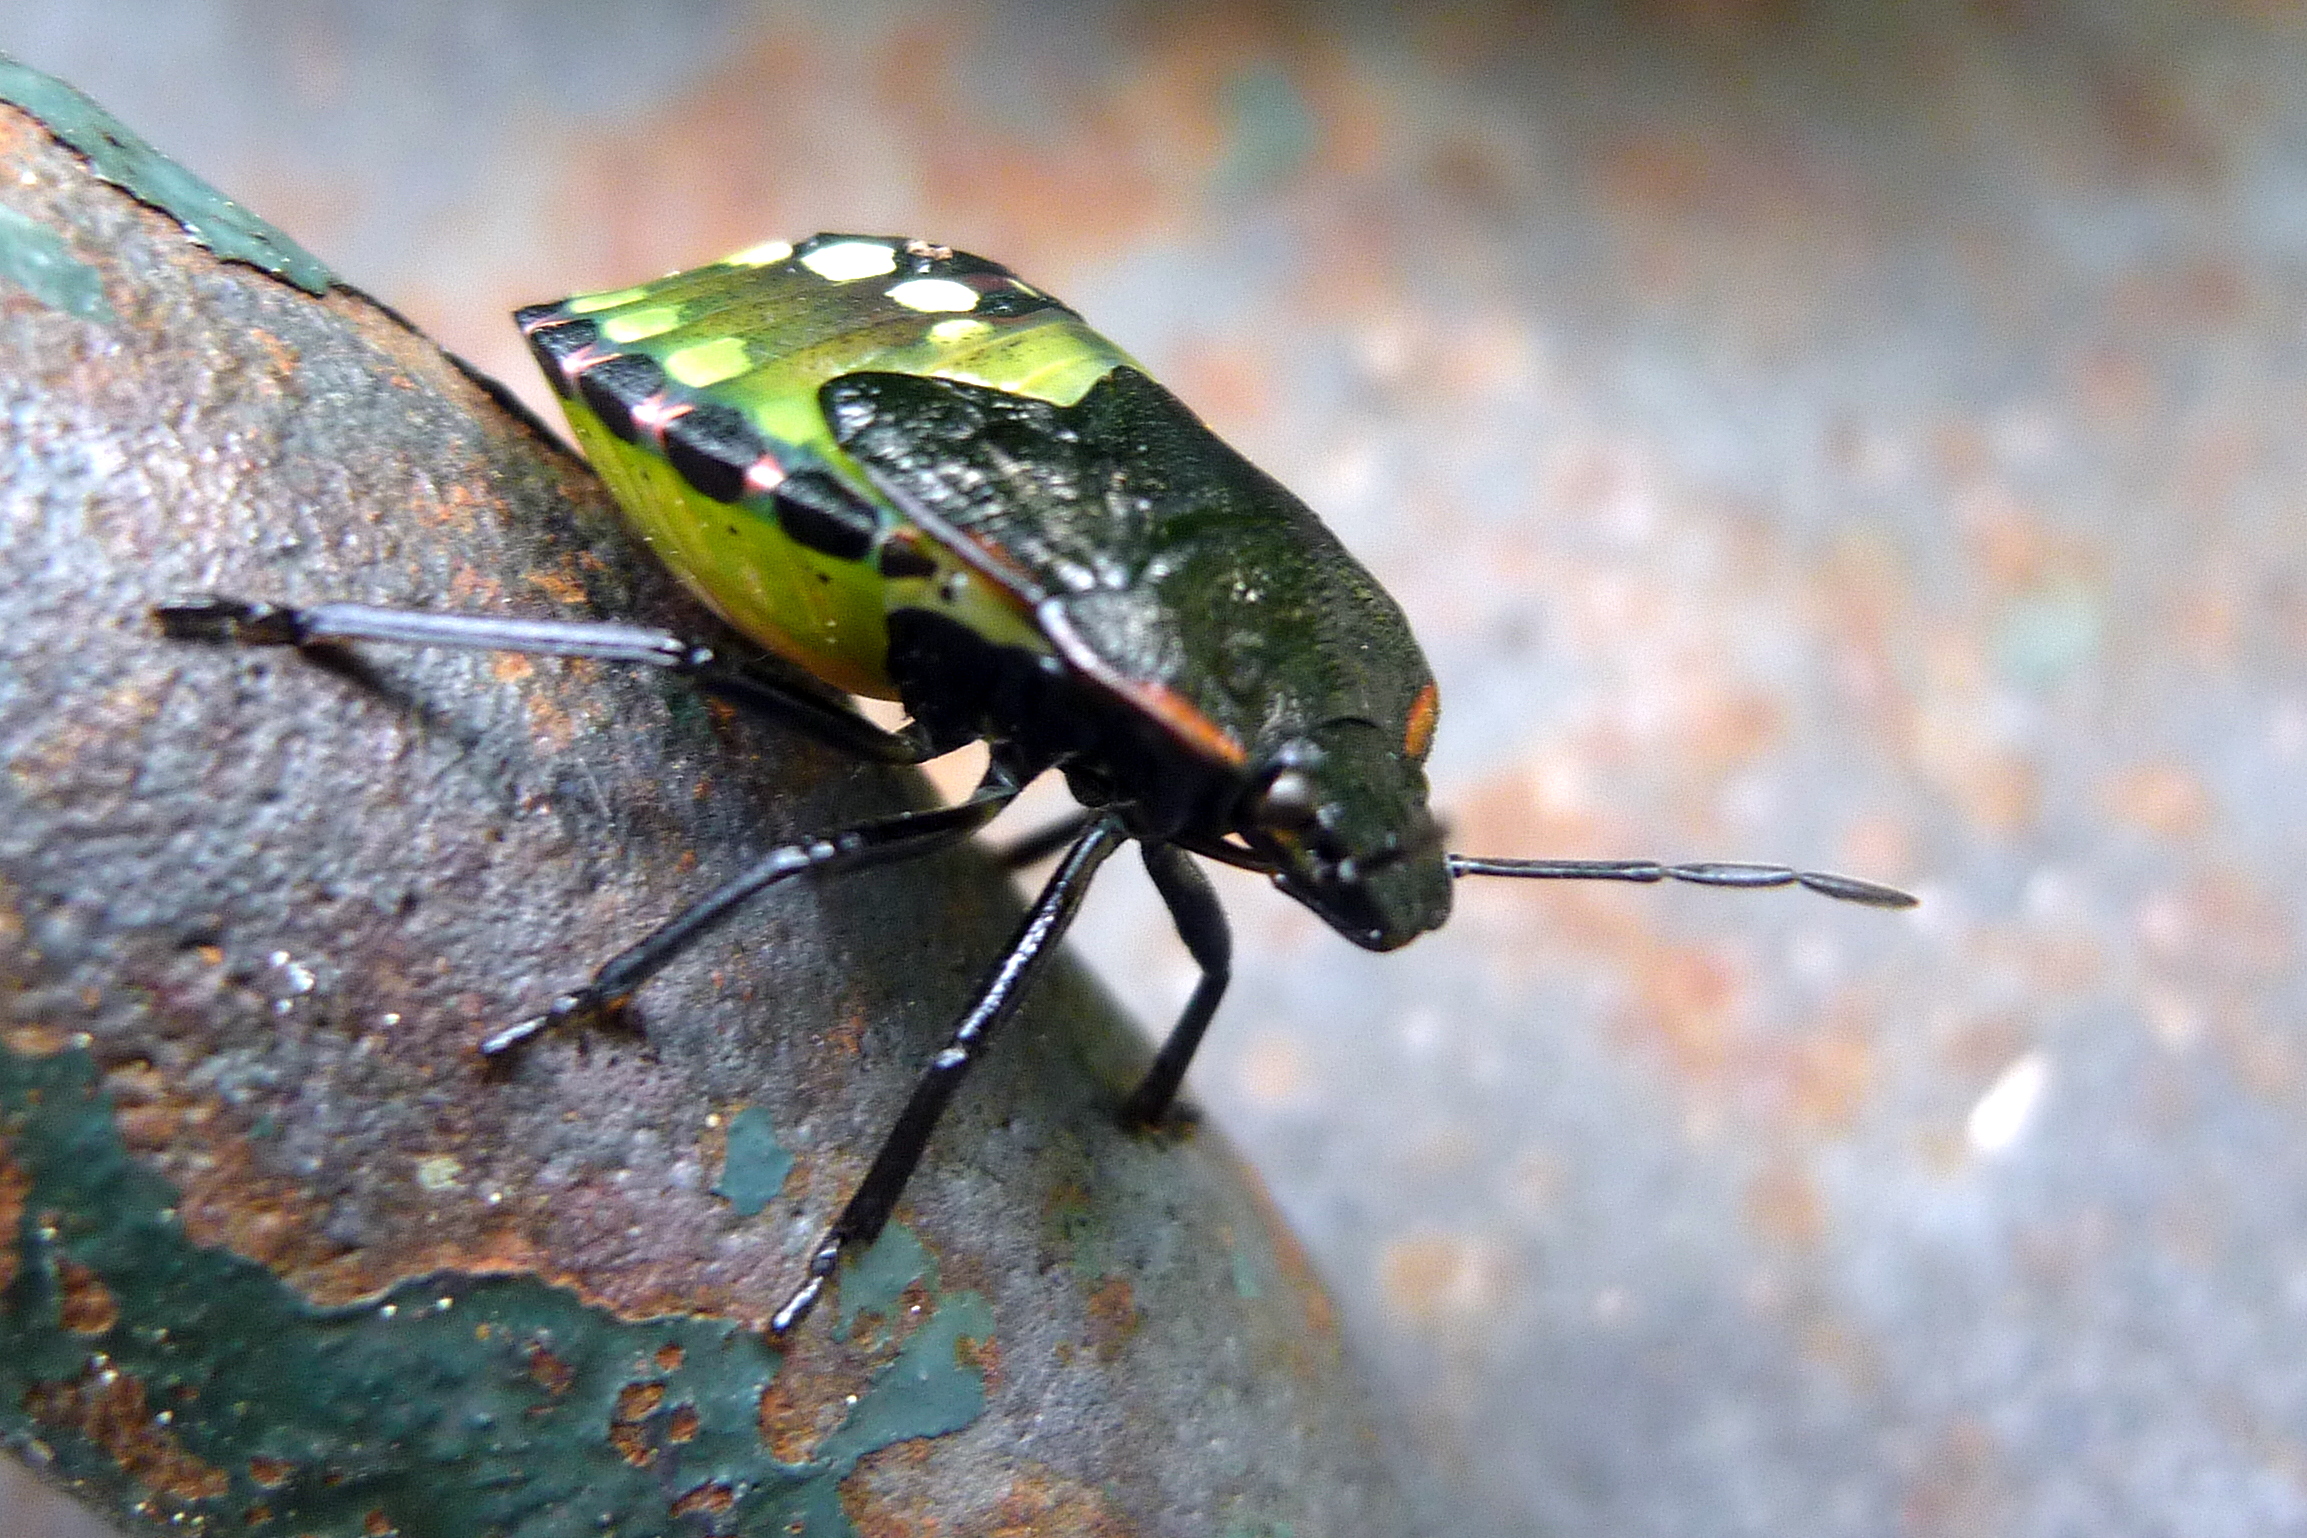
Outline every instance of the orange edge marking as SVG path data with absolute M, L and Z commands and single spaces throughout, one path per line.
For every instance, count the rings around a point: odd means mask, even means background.
M 1412 760 L 1422 761 L 1429 751 L 1438 720 L 1438 684 L 1430 680 L 1413 700 L 1409 713 L 1403 744 L 1404 751 Z
M 1162 683 L 1129 679 L 1114 670 L 1086 644 L 1055 600 L 1037 606 L 1036 621 L 1065 659 L 1090 678 L 1158 720 L 1178 738 L 1207 757 L 1230 766 L 1242 766 L 1248 754 L 1241 744 L 1185 697 Z

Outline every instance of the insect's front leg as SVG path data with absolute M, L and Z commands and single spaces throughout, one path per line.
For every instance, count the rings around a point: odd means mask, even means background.
M 612 621 L 552 621 L 438 613 L 340 602 L 297 608 L 204 595 L 157 606 L 152 613 L 166 634 L 177 639 L 248 645 L 306 646 L 356 641 L 583 658 L 656 667 L 688 678 L 703 690 L 732 703 L 781 720 L 837 748 L 876 762 L 911 764 L 935 756 L 936 750 L 918 730 L 884 731 L 836 699 L 798 682 L 780 679 L 747 662 L 724 658 L 710 647 L 657 628 Z
M 1178 933 L 1201 970 L 1201 979 L 1150 1068 L 1123 1106 L 1124 1123 L 1139 1127 L 1158 1127 L 1167 1116 L 1189 1065 L 1230 981 L 1231 937 L 1226 914 L 1208 878 L 1184 851 L 1173 845 L 1149 842 L 1142 847 L 1145 865 L 1170 912 Z
M 640 985 L 734 915 L 739 908 L 770 887 L 805 873 L 855 869 L 923 856 L 965 840 L 992 819 L 1019 792 L 1019 777 L 997 756 L 970 798 L 950 806 L 891 815 L 779 847 L 606 963 L 585 986 L 556 997 L 544 1013 L 503 1028 L 479 1043 L 483 1055 L 500 1056 L 550 1028 L 600 1017 L 621 1007 Z
M 1033 980 L 1054 954 L 1095 873 L 1127 836 L 1119 816 L 1097 813 L 1071 846 L 948 1042 L 919 1077 L 909 1099 L 862 1182 L 810 1255 L 806 1279 L 772 1318 L 771 1333 L 782 1338 L 798 1325 L 816 1305 L 846 1252 L 870 1246 L 880 1234 L 922 1156 L 937 1121 L 995 1031 L 1016 1010 Z

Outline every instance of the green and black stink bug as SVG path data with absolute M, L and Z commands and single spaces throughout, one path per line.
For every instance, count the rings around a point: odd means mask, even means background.
M 1192 854 L 1265 875 L 1359 946 L 1390 950 L 1445 922 L 1454 876 L 1488 875 L 1806 888 L 1877 907 L 1908 906 L 1905 893 L 1846 878 L 1771 866 L 1485 859 L 1445 853 L 1422 768 L 1436 727 L 1437 686 L 1399 607 L 1301 502 L 1215 437 L 1186 407 L 1060 302 L 993 263 L 919 240 L 822 234 L 794 246 L 778 241 L 651 283 L 524 309 L 516 316 L 577 437 L 641 533 L 675 573 L 739 631 L 814 677 L 786 678 L 646 627 L 430 615 L 335 603 L 295 610 L 209 597 L 159 611 L 173 634 L 256 643 L 380 641 L 584 656 L 661 666 L 876 760 L 916 763 L 980 739 L 991 747 L 984 781 L 958 805 L 877 819 L 780 848 L 603 967 L 591 982 L 481 1044 L 500 1054 L 543 1029 L 617 1008 L 650 976 L 763 889 L 794 874 L 908 859 L 968 838 L 1043 770 L 1062 770 L 1084 813 L 1014 853 L 1064 856 L 808 1264 L 806 1277 L 772 1321 L 781 1336 L 808 1314 L 845 1253 L 880 1234 L 948 1099 L 1056 945 L 1100 863 L 1133 837 L 1203 979 L 1123 1111 L 1137 1125 L 1162 1121 L 1228 980 L 1227 920 Z M 912 719 L 891 733 L 855 714 L 837 691 L 898 699 Z

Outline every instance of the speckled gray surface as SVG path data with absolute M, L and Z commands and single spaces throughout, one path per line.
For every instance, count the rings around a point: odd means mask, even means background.
M 2286 7 L 1657 4 L 1625 10 L 1038 7 L 657 8 L 645 20 L 565 7 L 0 6 L 0 47 L 64 74 L 481 365 L 531 389 L 503 310 L 815 227 L 915 230 L 999 256 L 1079 305 L 1326 515 L 1404 600 L 1445 690 L 1435 778 L 1462 845 L 1490 852 L 1783 857 L 1915 884 L 1927 906 L 1907 920 L 1774 895 L 1469 889 L 1450 929 L 1390 958 L 1355 954 L 1275 895 L 1229 881 L 1241 966 L 1194 1089 L 1268 1172 L 1466 1533 L 2307 1533 L 2307 1067 L 2297 915 L 2307 837 L 2307 451 L 2307 23 Z M 1088 954 L 1149 1020 L 1181 999 L 1191 974 L 1146 892 L 1118 867 L 1086 916 Z

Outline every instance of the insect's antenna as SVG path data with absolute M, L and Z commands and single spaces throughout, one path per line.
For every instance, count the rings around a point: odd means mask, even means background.
M 1475 875 L 1531 879 L 1600 880 L 1651 883 L 1668 880 L 1715 887 L 1758 888 L 1796 885 L 1832 898 L 1880 908 L 1897 909 L 1916 906 L 1916 897 L 1898 889 L 1845 876 L 1781 866 L 1726 862 L 1667 864 L 1648 860 L 1616 861 L 1505 859 L 1449 854 L 1446 859 L 1452 877 Z

